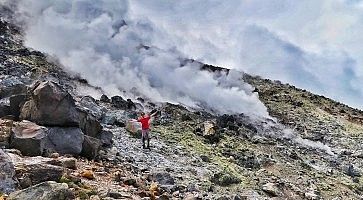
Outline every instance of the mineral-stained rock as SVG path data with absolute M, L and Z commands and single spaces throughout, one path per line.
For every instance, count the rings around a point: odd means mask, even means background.
M 10 147 L 17 149 L 21 151 L 23 155 L 32 156 L 42 155 L 44 150 L 45 140 L 47 136 L 47 128 L 43 127 L 31 122 L 27 121 L 24 121 L 15 123 L 12 129 L 12 135 L 10 141 Z

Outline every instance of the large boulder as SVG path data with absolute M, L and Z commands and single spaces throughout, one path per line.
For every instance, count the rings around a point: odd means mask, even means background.
M 98 154 L 98 152 L 100 149 L 101 145 L 101 141 L 99 139 L 95 138 L 85 135 L 84 137 L 83 148 L 81 154 L 83 156 L 89 159 L 95 159 Z
M 82 145 L 84 141 L 84 135 L 80 128 L 72 127 L 68 128 L 58 127 L 49 127 L 47 132 L 48 134 L 46 140 L 44 149 L 45 148 L 49 152 L 57 152 L 61 154 L 68 154 L 77 155 L 81 153 L 82 149 Z
M 28 120 L 35 122 L 40 125 L 55 126 L 79 126 L 79 119 L 80 119 L 78 110 L 76 108 L 75 102 L 71 95 L 65 91 L 58 85 L 56 83 L 49 81 L 38 83 L 33 87 L 31 100 L 25 102 L 21 109 L 20 118 Z
M 12 163 L 10 158 L 4 151 L 0 149 L 0 193 L 9 193 L 15 191 L 15 183 L 14 179 L 15 175 L 15 169 L 13 163 Z
M 10 194 L 7 200 L 61 200 L 71 200 L 75 199 L 73 192 L 69 189 L 67 184 L 65 183 L 58 183 L 51 181 L 47 181 L 49 182 L 44 182 L 26 189 L 15 192 Z
M 12 130 L 12 133 L 10 141 L 10 147 L 17 149 L 21 151 L 23 155 L 32 156 L 42 155 L 44 150 L 45 143 L 45 139 L 47 136 L 47 128 L 38 125 L 32 122 L 26 121 L 21 121 L 23 122 L 18 122 L 14 123 Z

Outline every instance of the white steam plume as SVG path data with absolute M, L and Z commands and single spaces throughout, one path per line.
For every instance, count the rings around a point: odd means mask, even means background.
M 56 56 L 64 66 L 88 79 L 91 84 L 101 87 L 111 95 L 120 94 L 120 89 L 128 91 L 135 90 L 156 101 L 166 101 L 177 102 L 191 106 L 205 105 L 222 113 L 242 113 L 267 117 L 268 115 L 266 107 L 259 100 L 257 94 L 252 92 L 253 88 L 240 80 L 240 74 L 234 71 L 229 74 L 222 74 L 216 78 L 207 72 L 199 70 L 198 64 L 189 64 L 180 68 L 181 62 L 186 56 L 178 51 L 177 47 L 173 45 L 173 40 L 167 31 L 157 26 L 146 18 L 139 18 L 130 8 L 128 0 L 58 0 L 54 1 L 46 0 L 20 0 L 18 6 L 18 12 L 27 25 L 25 41 L 27 46 Z

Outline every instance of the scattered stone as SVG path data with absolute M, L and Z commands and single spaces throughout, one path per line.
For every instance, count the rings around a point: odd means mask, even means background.
M 93 179 L 95 179 L 93 171 L 89 170 L 84 170 L 81 174 L 82 177 L 92 180 Z
M 44 182 L 26 189 L 15 192 L 10 194 L 7 200 L 36 200 L 34 199 L 41 200 L 71 200 L 75 199 L 75 197 L 71 190 L 69 189 L 67 184 L 63 183 L 58 183 L 51 181 L 47 181 L 49 182 Z
M 66 168 L 73 169 L 77 169 L 77 159 L 70 157 L 72 158 L 62 158 L 60 161 L 62 162 L 62 166 Z
M 165 172 L 158 172 L 153 174 L 153 179 L 159 183 L 161 185 L 173 185 L 175 184 L 175 180 L 174 179 L 169 173 Z
M 58 153 L 51 153 L 49 157 L 52 158 L 54 158 L 55 159 L 60 157 L 60 154 Z
M 262 190 L 268 194 L 274 197 L 277 197 L 279 192 L 278 193 L 278 189 L 275 184 L 271 183 L 268 183 L 262 186 Z
M 360 177 L 361 175 L 360 171 L 354 167 L 354 166 L 350 164 L 351 165 L 347 166 L 345 173 L 349 176 L 354 177 L 352 178 L 356 177 Z
M 241 180 L 237 177 L 231 174 L 232 173 L 225 172 L 215 173 L 211 180 L 214 183 L 221 186 L 228 186 L 233 184 L 237 184 L 241 182 Z
M 320 199 L 318 195 L 317 194 L 316 195 L 314 191 L 311 191 L 304 193 L 304 197 L 305 195 L 306 199 L 311 200 L 315 200 Z

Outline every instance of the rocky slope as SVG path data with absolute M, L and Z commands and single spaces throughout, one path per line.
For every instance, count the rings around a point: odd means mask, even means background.
M 4 149 L 0 150 L 0 199 L 87 199 L 354 199 L 362 198 L 363 187 L 361 178 L 362 160 L 363 156 L 361 136 L 363 112 L 325 98 L 277 81 L 263 79 L 245 74 L 243 78 L 255 88 L 273 119 L 257 119 L 242 115 L 218 115 L 200 110 L 194 110 L 178 105 L 148 101 L 140 98 L 136 101 L 126 100 L 119 96 L 109 98 L 103 95 L 99 100 L 86 95 L 84 91 L 103 93 L 101 89 L 89 85 L 86 80 L 65 72 L 55 59 L 50 58 L 41 53 L 24 47 L 20 29 L 1 19 L 0 24 L 0 144 Z M 151 151 L 142 149 L 139 134 L 128 132 L 127 120 L 135 118 L 138 112 L 145 109 L 159 111 L 153 123 Z M 227 70 L 219 67 L 202 65 L 200 70 Z

